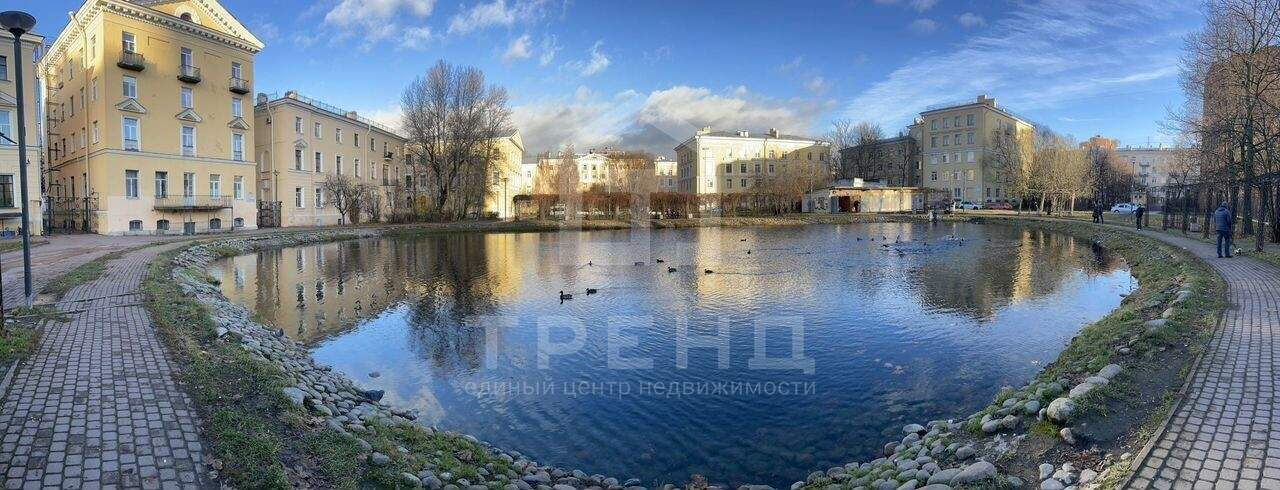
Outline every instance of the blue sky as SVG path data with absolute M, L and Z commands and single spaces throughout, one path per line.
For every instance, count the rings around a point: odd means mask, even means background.
M 571 141 L 580 148 L 608 145 L 642 148 L 670 155 L 672 146 L 701 126 L 758 130 L 773 127 L 792 133 L 821 135 L 835 118 L 875 121 L 891 134 L 901 130 L 924 106 L 989 94 L 1005 106 L 1037 122 L 1082 139 L 1097 133 L 1120 139 L 1122 144 L 1173 141 L 1160 124 L 1184 99 L 1176 79 L 1183 37 L 1202 21 L 1193 1 L 1067 0 L 847 0 L 818 2 L 710 1 L 494 0 L 475 2 L 443 0 L 221 0 L 268 45 L 255 64 L 255 89 L 271 93 L 292 89 L 385 122 L 395 122 L 401 89 L 438 59 L 478 67 L 510 93 L 514 119 L 531 154 Z M 23 0 L 40 21 L 39 31 L 52 38 L 66 23 L 66 12 L 80 6 L 77 0 Z

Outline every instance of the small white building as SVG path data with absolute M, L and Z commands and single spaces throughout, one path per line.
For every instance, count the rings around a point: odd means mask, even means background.
M 921 187 L 888 187 L 878 182 L 855 179 L 849 180 L 840 180 L 830 186 L 807 193 L 802 203 L 802 211 L 808 213 L 890 213 L 923 212 L 931 202 L 945 199 L 948 192 Z

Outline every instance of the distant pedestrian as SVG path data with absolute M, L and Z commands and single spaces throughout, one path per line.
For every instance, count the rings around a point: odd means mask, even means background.
M 1135 217 L 1136 229 L 1141 230 L 1143 227 L 1143 218 L 1146 210 L 1143 205 L 1139 204 L 1135 209 Z
M 1232 231 L 1235 220 L 1227 206 L 1225 201 L 1220 204 L 1213 216 L 1217 235 L 1217 254 L 1219 258 L 1230 258 L 1232 248 Z
M 1100 205 L 1094 204 L 1092 208 L 1092 217 L 1093 223 L 1102 223 L 1102 210 Z

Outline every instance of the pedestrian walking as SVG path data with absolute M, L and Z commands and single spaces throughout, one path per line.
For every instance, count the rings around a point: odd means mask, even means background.
M 1135 208 L 1136 225 L 1136 229 L 1141 230 L 1143 227 L 1143 217 L 1145 213 L 1145 206 L 1140 204 Z
M 1092 213 L 1093 223 L 1102 223 L 1102 209 L 1100 204 L 1094 204 L 1092 209 Z
M 1215 229 L 1217 233 L 1217 254 L 1219 258 L 1231 258 L 1232 236 L 1232 231 L 1234 223 L 1234 219 L 1224 200 L 1220 205 L 1214 214 Z

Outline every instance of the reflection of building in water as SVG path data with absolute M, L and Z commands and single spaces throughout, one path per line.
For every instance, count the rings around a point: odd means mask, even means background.
M 306 342 L 312 342 L 379 314 L 392 305 L 410 297 L 411 314 L 435 325 L 443 318 L 450 318 L 460 324 L 463 317 L 483 311 L 491 305 L 493 297 L 514 297 L 518 292 L 520 270 L 515 260 L 518 235 L 503 234 L 428 236 L 417 240 L 362 240 L 266 250 L 259 253 L 234 257 L 213 265 L 209 273 L 222 281 L 223 293 L 233 300 L 251 307 L 256 318 L 283 330 L 293 338 Z
M 988 318 L 1005 305 L 1048 295 L 1054 292 L 1073 277 L 1073 270 L 1079 269 L 1088 274 L 1108 273 L 1121 265 L 1119 259 L 1080 249 L 1084 243 L 1072 237 L 1035 230 L 1010 228 L 1010 233 L 1019 234 L 1013 237 L 992 236 L 992 241 L 965 240 L 963 245 L 954 245 L 937 259 L 943 262 L 917 271 L 913 281 L 919 289 L 922 302 L 929 308 L 961 312 L 980 319 Z M 992 234 L 997 233 L 998 228 L 992 228 Z

